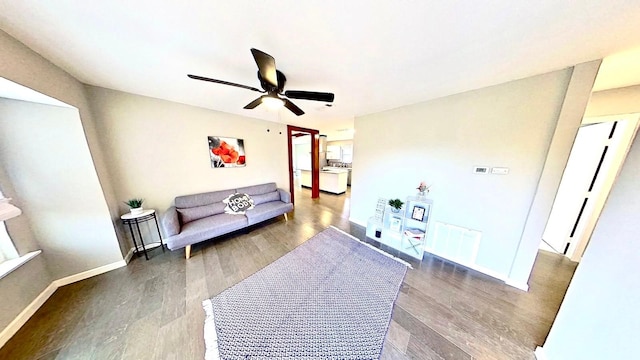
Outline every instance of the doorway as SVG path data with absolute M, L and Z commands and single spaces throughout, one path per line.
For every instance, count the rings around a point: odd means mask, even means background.
M 622 116 L 591 118 L 584 121 L 577 135 L 554 202 L 542 239 L 540 249 L 562 254 L 574 261 L 579 261 L 587 245 L 608 194 L 627 153 L 638 126 L 639 114 Z
M 309 169 L 311 178 L 311 198 L 314 199 L 319 198 L 319 136 L 319 131 L 317 130 L 299 127 L 291 125 L 287 125 L 288 149 L 289 175 L 289 190 L 291 194 L 291 200 L 295 205 L 294 162 L 294 156 L 293 139 L 301 134 L 304 136 L 308 134 L 311 138 L 311 168 Z

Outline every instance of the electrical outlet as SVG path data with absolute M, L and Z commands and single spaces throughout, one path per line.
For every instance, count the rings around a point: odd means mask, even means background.
M 503 167 L 495 167 L 491 169 L 491 174 L 503 175 L 507 175 L 509 172 L 509 168 Z

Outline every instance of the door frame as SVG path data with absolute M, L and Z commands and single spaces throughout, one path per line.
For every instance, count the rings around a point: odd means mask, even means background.
M 289 189 L 291 196 L 291 200 L 295 205 L 294 188 L 293 155 L 293 145 L 292 140 L 293 132 L 300 132 L 309 133 L 311 136 L 311 149 L 312 193 L 312 199 L 320 198 L 319 197 L 319 131 L 314 129 L 305 128 L 292 125 L 287 125 L 288 150 L 289 184 Z

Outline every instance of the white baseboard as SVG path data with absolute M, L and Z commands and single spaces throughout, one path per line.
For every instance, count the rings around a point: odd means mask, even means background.
M 23 311 L 6 327 L 0 333 L 0 348 L 6 344 L 6 343 L 30 318 L 48 299 L 57 289 L 57 286 L 52 282 L 49 286 L 42 291 Z
M 515 281 L 511 279 L 507 278 L 505 281 L 505 284 L 517 288 L 526 292 L 528 292 L 529 288 L 529 286 L 527 283 L 523 283 Z
M 128 264 L 123 260 L 121 260 L 116 262 L 102 266 L 76 274 L 69 276 L 53 281 L 53 283 L 56 287 L 60 287 L 92 277 L 104 273 L 111 271 L 118 268 L 126 266 Z
M 125 260 L 121 260 L 116 262 L 93 269 L 59 279 L 54 281 L 46 288 L 6 327 L 0 332 L 0 348 L 5 345 L 8 340 L 12 337 L 49 298 L 59 287 L 83 280 L 97 275 L 111 271 L 118 268 L 126 266 Z
M 548 358 L 543 348 L 543 347 L 538 346 L 535 351 L 534 354 L 537 360 L 548 360 Z
M 130 249 L 124 258 L 124 260 L 127 264 L 130 262 L 135 250 L 135 247 L 131 247 Z M 161 245 L 160 242 L 153 242 L 155 243 L 145 244 L 144 248 L 147 250 L 153 249 L 160 246 Z M 140 249 L 142 248 L 140 247 L 139 247 Z

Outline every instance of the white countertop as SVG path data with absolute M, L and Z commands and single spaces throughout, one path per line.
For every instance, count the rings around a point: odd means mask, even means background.
M 325 169 L 335 169 L 348 170 L 352 170 L 352 167 L 340 167 L 330 166 L 326 166 L 322 168 Z
M 326 169 L 320 170 L 320 174 L 325 173 L 331 174 L 335 174 L 348 173 L 348 169 L 344 168 L 328 168 Z M 300 169 L 300 171 L 312 172 L 310 171 L 312 170 L 306 170 Z

